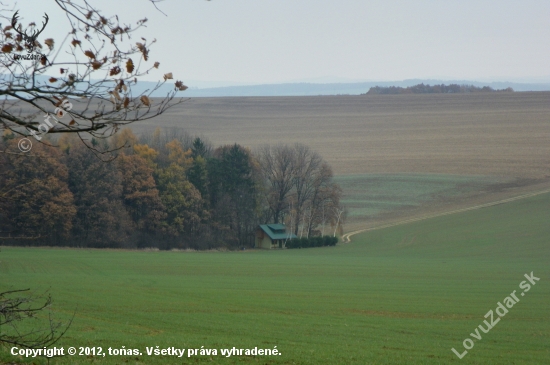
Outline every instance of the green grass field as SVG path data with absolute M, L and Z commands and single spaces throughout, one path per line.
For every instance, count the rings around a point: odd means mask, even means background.
M 330 248 L 274 251 L 220 252 L 153 252 L 3 247 L 0 256 L 0 289 L 29 287 L 36 289 L 51 288 L 57 315 L 66 319 L 76 310 L 74 323 L 59 345 L 139 348 L 143 356 L 69 357 L 55 360 L 60 364 L 100 363 L 115 364 L 178 364 L 199 362 L 249 364 L 549 364 L 550 357 L 550 193 L 491 207 L 368 232 L 354 237 L 352 243 Z M 539 280 L 488 334 L 480 333 L 482 337 L 461 361 L 450 349 L 464 350 L 462 343 L 484 320 L 484 315 L 513 291 L 522 292 L 518 285 L 532 270 Z M 277 348 L 283 355 L 247 357 L 198 356 L 181 358 L 146 356 L 145 347 L 194 348 Z M 8 354 L 9 348 L 3 348 L 0 361 L 23 361 Z
M 371 222 L 383 216 L 392 215 L 398 215 L 405 216 L 413 211 L 430 204 L 444 205 L 469 197 L 474 194 L 489 190 L 497 184 L 514 180 L 489 176 L 479 176 L 439 174 L 353 174 L 335 176 L 334 180 L 341 186 L 344 194 L 341 202 L 348 210 L 346 222 L 346 227 L 358 227 L 363 228 L 366 222 Z

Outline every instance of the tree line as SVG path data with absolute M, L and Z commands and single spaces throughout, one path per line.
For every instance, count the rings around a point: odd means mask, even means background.
M 505 89 L 494 89 L 488 86 L 478 87 L 471 85 L 464 85 L 454 84 L 446 85 L 442 84 L 438 85 L 426 85 L 422 83 L 416 85 L 403 88 L 394 86 L 384 87 L 377 86 L 371 87 L 367 93 L 362 95 L 383 94 L 411 94 L 446 93 L 462 93 L 485 92 L 513 92 L 514 90 L 509 87 Z
M 35 144 L 30 154 L 0 154 L 0 236 L 3 244 L 91 247 L 100 248 L 135 248 L 156 247 L 160 249 L 185 248 L 199 249 L 253 247 L 255 242 L 255 230 L 260 223 L 283 223 L 300 237 L 320 236 L 332 230 L 341 232 L 345 211 L 340 205 L 341 189 L 333 180 L 332 170 L 319 154 L 302 144 L 266 146 L 254 151 L 237 144 L 214 147 L 203 138 L 191 136 L 180 130 L 157 130 L 137 136 L 128 128 L 107 139 L 93 139 L 85 143 L 71 133 L 55 140 L 56 148 L 45 143 Z M 13 148 L 18 139 L 8 130 L 1 139 L 2 149 Z M 113 161 L 105 162 L 96 151 L 101 150 L 116 151 Z

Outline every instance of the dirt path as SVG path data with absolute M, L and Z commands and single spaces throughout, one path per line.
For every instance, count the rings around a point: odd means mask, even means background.
M 514 197 L 496 201 L 474 206 L 450 211 L 446 212 L 428 215 L 421 217 L 410 219 L 400 221 L 375 227 L 358 230 L 348 233 L 344 234 L 342 237 L 342 241 L 346 243 L 351 242 L 351 236 L 364 232 L 379 229 L 386 228 L 399 225 L 428 219 L 472 210 L 479 209 L 509 202 L 526 198 L 550 192 L 550 188 L 545 190 L 526 194 L 525 194 Z

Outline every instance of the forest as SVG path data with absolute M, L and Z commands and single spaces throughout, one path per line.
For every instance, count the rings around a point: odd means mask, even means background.
M 254 151 L 237 144 L 214 147 L 203 137 L 192 136 L 179 129 L 157 130 L 137 136 L 129 129 L 124 129 L 108 139 L 93 138 L 84 142 L 71 133 L 55 140 L 55 147 L 49 145 L 53 140 L 35 144 L 30 154 L 0 154 L 0 237 L 6 245 L 58 246 L 104 248 L 211 249 L 221 248 L 234 249 L 253 247 L 255 242 L 254 231 L 260 223 L 285 223 L 287 228 L 300 237 L 321 236 L 321 227 L 341 232 L 344 210 L 340 205 L 341 189 L 333 180 L 332 169 L 319 154 L 302 144 L 265 146 Z M 6 130 L 0 142 L 3 151 L 12 148 L 19 139 Z M 98 154 L 99 150 L 111 151 L 108 155 Z
M 509 87 L 505 89 L 494 89 L 488 86 L 478 87 L 471 85 L 466 85 L 452 84 L 446 85 L 442 84 L 438 85 L 430 85 L 422 83 L 413 86 L 405 87 L 398 87 L 394 86 L 384 87 L 377 86 L 371 87 L 367 93 L 362 95 L 381 94 L 421 94 L 444 93 L 463 93 L 486 92 L 513 92 L 514 90 Z

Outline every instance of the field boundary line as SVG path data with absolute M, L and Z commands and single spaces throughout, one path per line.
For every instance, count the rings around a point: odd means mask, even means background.
M 388 224 L 354 231 L 343 235 L 341 240 L 345 243 L 351 242 L 351 237 L 357 234 L 369 231 L 386 228 L 409 223 L 420 221 L 437 217 L 458 213 L 494 206 L 500 204 L 506 203 L 550 192 L 550 189 L 546 189 L 548 190 L 539 191 L 501 200 L 496 201 L 474 206 L 450 211 L 446 212 L 433 214 L 421 217 L 409 219 Z

